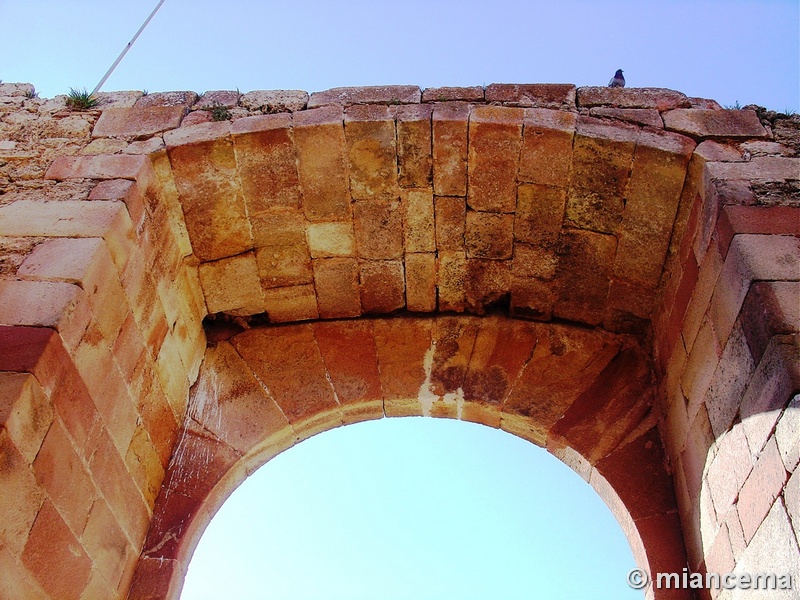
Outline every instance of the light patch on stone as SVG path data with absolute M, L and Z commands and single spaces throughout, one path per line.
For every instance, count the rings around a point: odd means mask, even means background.
M 432 390 L 432 373 L 434 356 L 436 348 L 436 341 L 433 340 L 429 349 L 426 352 L 423 359 L 423 368 L 425 375 L 425 379 L 422 384 L 419 391 L 418 396 L 421 406 L 423 416 L 431 416 L 433 404 L 439 398 Z

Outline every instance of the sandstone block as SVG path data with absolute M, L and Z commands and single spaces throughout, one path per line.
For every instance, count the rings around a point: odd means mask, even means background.
M 45 502 L 34 524 L 22 557 L 23 564 L 27 567 L 50 596 L 70 600 L 78 600 L 89 579 L 92 563 L 76 537 L 69 529 L 64 521 L 50 502 Z
M 656 304 L 656 291 L 650 288 L 646 288 L 625 282 L 612 279 L 608 297 L 608 305 L 603 323 L 606 330 L 623 333 L 643 333 L 647 328 Z
M 341 107 L 331 107 L 302 111 L 293 115 L 293 130 L 298 162 L 298 173 L 303 192 L 303 205 L 307 218 L 311 221 L 330 220 L 350 216 L 350 190 L 345 168 L 347 149 L 345 139 L 343 122 L 344 118 Z
M 516 181 L 522 133 L 523 109 L 488 106 L 473 109 L 469 124 L 469 161 L 468 172 L 469 184 L 467 200 L 470 207 L 476 210 L 513 213 L 516 205 Z
M 83 156 L 58 156 L 50 166 L 45 174 L 46 179 L 62 180 L 78 178 L 83 179 L 137 179 L 142 171 L 147 168 L 147 158 L 143 156 L 129 155 L 118 155 Z
M 355 236 L 359 258 L 377 260 L 384 260 L 401 258 L 404 250 L 403 235 L 403 212 L 399 201 L 370 200 L 355 203 L 354 211 Z
M 93 138 L 110 137 L 144 139 L 165 131 L 178 128 L 184 115 L 184 108 L 179 106 L 155 106 L 144 108 L 109 108 L 104 110 L 95 124 L 92 134 Z
M 414 320 L 404 319 L 382 319 L 374 321 L 375 341 L 380 369 L 380 375 L 384 401 L 384 411 L 387 416 L 409 416 L 422 414 L 422 408 L 418 397 L 420 389 L 426 379 L 424 368 L 424 357 L 431 347 L 432 321 L 427 319 Z
M 468 211 L 466 217 L 466 223 L 465 244 L 468 258 L 507 259 L 512 257 L 513 237 L 514 215 Z
M 258 268 L 258 272 L 262 285 L 265 289 L 310 283 L 312 279 L 311 261 L 308 248 L 305 243 L 284 246 L 267 246 L 256 249 L 255 255 Z
M 566 189 L 542 185 L 529 185 L 525 184 L 519 186 L 518 190 L 516 211 L 514 219 L 514 238 L 518 241 L 544 247 L 551 245 L 556 239 L 561 230 L 566 200 Z
M 720 213 L 716 225 L 716 237 L 720 252 L 726 255 L 734 236 L 740 233 L 757 234 L 786 235 L 800 236 L 800 207 L 784 206 L 748 206 L 724 205 Z
M 308 224 L 302 211 L 296 210 L 275 209 L 254 215 L 249 215 L 253 232 L 253 237 L 256 248 L 267 247 L 279 247 L 303 245 L 306 243 L 306 229 Z
M 256 256 L 252 251 L 247 253 L 216 261 L 202 263 L 199 268 L 200 279 L 208 307 L 209 313 L 225 312 L 232 314 L 246 315 L 261 313 L 264 309 L 264 299 Z
M 271 322 L 286 322 L 310 320 L 319 318 L 317 299 L 313 285 L 296 285 L 285 287 L 271 288 L 264 291 L 266 311 Z
M 299 208 L 301 204 L 301 193 L 291 126 L 291 118 L 289 114 L 282 114 L 248 117 L 236 120 L 231 128 L 237 165 L 243 193 L 248 210 L 248 215 L 256 214 L 274 207 Z
M 678 108 L 688 108 L 690 103 L 687 97 L 679 92 L 663 88 L 614 88 L 589 86 L 578 88 L 577 93 L 577 103 L 579 107 L 584 108 L 607 105 L 623 109 L 655 109 L 661 112 Z
M 435 106 L 432 117 L 432 133 L 433 181 L 434 193 L 439 196 L 467 196 L 468 145 L 468 124 L 470 112 L 470 107 L 463 103 L 449 103 Z
M 405 253 L 433 252 L 436 248 L 435 233 L 434 198 L 429 187 L 428 189 L 412 189 L 404 191 L 401 199 L 404 211 L 404 227 Z
M 405 282 L 403 261 L 398 260 L 390 261 L 360 261 L 360 284 L 362 310 L 366 314 L 386 314 L 405 307 Z
M 295 112 L 305 109 L 309 99 L 308 93 L 300 90 L 258 90 L 243 94 L 239 99 L 239 104 L 251 111 L 260 111 L 266 114 L 285 112 Z
M 371 105 L 358 105 L 345 110 L 345 135 L 347 143 L 351 195 L 354 200 L 368 200 L 377 199 L 390 200 L 398 196 L 397 139 L 394 119 L 388 107 Z
M 211 112 L 203 110 L 196 110 L 186 115 L 182 121 L 181 127 L 189 127 L 205 123 L 211 123 L 213 120 Z
M 573 151 L 573 175 L 568 192 L 566 214 L 568 221 L 578 227 L 600 232 L 614 233 L 621 219 L 624 206 L 623 201 L 628 183 L 636 142 L 639 136 L 638 128 L 618 124 L 611 126 L 599 120 L 581 116 L 578 120 Z
M 525 109 L 523 141 L 519 165 L 519 179 L 523 181 L 563 187 L 569 179 L 572 161 L 572 145 L 576 122 L 576 113 L 535 108 Z
M 143 108 L 159 106 L 180 106 L 187 109 L 195 103 L 198 97 L 196 93 L 191 91 L 172 91 L 170 92 L 161 92 L 148 94 L 141 97 L 136 101 L 135 107 L 139 108 Z
M 800 393 L 789 402 L 776 427 L 775 438 L 785 466 L 788 472 L 793 472 L 797 471 L 796 467 L 800 462 L 800 440 L 796 434 L 800 429 Z M 800 509 L 797 514 L 800 516 Z
M 421 100 L 423 103 L 428 102 L 450 102 L 454 101 L 475 102 L 484 102 L 484 88 L 481 86 L 473 86 L 471 87 L 445 87 L 427 88 L 423 90 Z
M 132 437 L 131 442 L 125 453 L 125 463 L 130 472 L 137 487 L 144 498 L 148 508 L 152 511 L 161 488 L 165 475 L 165 469 L 161 462 L 159 454 L 144 427 L 137 427 Z
M 398 180 L 401 187 L 410 188 L 430 187 L 432 180 L 432 132 L 431 121 L 433 108 L 429 105 L 416 105 L 405 105 L 398 107 L 396 113 L 398 165 Z
M 443 311 L 463 312 L 466 306 L 467 264 L 466 256 L 464 250 L 443 250 L 438 252 L 437 282 L 439 309 Z
M 686 366 L 681 377 L 681 388 L 685 397 L 689 400 L 691 417 L 707 391 L 722 352 L 714 327 L 708 319 L 704 319 L 688 357 Z
M 333 88 L 325 91 L 312 93 L 308 103 L 308 109 L 334 104 L 347 106 L 354 104 L 414 104 L 420 102 L 421 94 L 420 88 L 416 86 L 401 86 L 378 86 Z
M 779 496 L 787 480 L 787 475 L 776 443 L 773 438 L 761 452 L 754 467 L 741 489 L 737 504 L 742 526 L 746 541 L 751 540 L 756 531 L 769 512 L 775 499 Z
M 359 285 L 359 267 L 356 259 L 348 258 L 330 258 L 326 259 L 313 259 L 312 264 L 320 318 L 339 318 L 359 316 L 362 312 Z
M 0 509 L 0 538 L 3 542 L 2 546 L 8 549 L 17 556 L 21 554 L 29 537 L 29 533 L 39 510 L 47 496 L 32 474 L 29 462 L 20 453 L 5 430 L 0 429 L 0 449 L 3 453 L 4 466 L 0 479 L 4 492 L 4 500 Z
M 576 88 L 571 84 L 491 84 L 486 87 L 485 94 L 486 102 L 499 102 L 512 105 L 528 107 L 549 108 L 574 108 Z
M 322 258 L 340 256 L 355 256 L 355 239 L 352 224 L 345 222 L 329 222 L 327 223 L 313 223 L 309 225 L 307 231 L 308 245 L 312 258 Z
M 35 377 L 28 373 L 1 372 L 0 377 L 0 426 L 6 430 L 14 445 L 28 463 L 32 463 L 52 422 L 54 416 L 53 407 Z
M 82 545 L 90 558 L 96 570 L 109 582 L 116 582 L 125 569 L 127 563 L 135 559 L 135 552 L 117 523 L 108 506 L 102 499 L 98 499 L 93 506 L 84 530 L 80 537 Z
M 313 337 L 313 329 L 307 325 L 284 326 L 269 337 L 259 330 L 249 330 L 233 338 L 233 345 L 259 380 L 263 382 L 291 424 L 304 421 L 325 411 L 338 409 L 338 403 L 332 385 L 328 379 L 325 364 Z
M 202 260 L 214 260 L 238 254 L 253 247 L 252 235 L 242 190 L 238 183 L 238 174 L 233 143 L 229 135 L 230 122 L 204 124 L 169 132 L 164 136 L 168 154 L 173 170 L 193 251 Z M 214 169 L 206 168 L 207 164 L 214 164 Z
M 737 425 L 718 438 L 716 454 L 709 466 L 707 474 L 708 487 L 717 514 L 724 515 L 734 503 L 740 491 L 752 468 L 753 464 L 744 433 L 741 425 Z
M 692 136 L 708 138 L 722 138 L 729 139 L 766 137 L 767 134 L 754 111 L 729 109 L 718 110 L 677 108 L 663 113 L 664 124 L 667 129 Z
M 229 108 L 237 106 L 241 94 L 235 90 L 216 90 L 204 92 L 197 100 L 192 107 L 193 110 L 204 109 L 208 109 L 217 106 L 223 106 Z
M 552 311 L 556 297 L 551 285 L 538 279 L 532 278 L 519 277 L 515 275 L 511 281 L 511 297 L 510 310 L 512 315 L 519 317 L 543 321 L 549 321 L 552 317 Z
M 128 147 L 128 142 L 124 140 L 102 138 L 98 138 L 89 143 L 89 144 L 80 150 L 78 154 L 83 155 L 112 155 Z
M 145 199 L 144 195 L 136 182 L 122 179 L 100 181 L 93 189 L 89 196 L 89 200 L 102 200 L 121 201 L 125 203 L 135 230 L 138 230 L 142 224 L 146 214 L 145 209 Z
M 605 118 L 618 120 L 659 129 L 664 127 L 663 121 L 660 114 L 657 109 L 633 108 L 621 108 L 601 106 L 589 109 L 589 115 L 593 117 Z
M 515 243 L 513 249 L 513 273 L 515 277 L 524 278 L 536 278 L 543 281 L 552 280 L 555 275 L 558 262 L 557 256 L 553 250 L 537 245 L 530 245 L 522 243 Z
M 435 312 L 437 302 L 436 275 L 436 255 L 432 253 L 405 254 L 405 283 L 406 305 L 409 311 L 418 312 Z
M 7 575 L 0 580 L 0 595 L 5 598 L 24 598 L 32 600 L 49 600 L 49 596 L 41 587 L 28 570 L 24 567 L 20 561 L 13 556 L 8 548 L 4 547 L 0 547 L 0 571 Z
M 467 258 L 466 287 L 466 300 L 469 311 L 476 314 L 484 314 L 486 310 L 499 305 L 502 306 L 507 300 L 511 283 L 511 261 L 507 260 L 481 259 L 471 259 Z
M 464 248 L 466 217 L 466 200 L 462 197 L 448 197 L 436 196 L 434 200 L 435 212 L 435 226 L 436 248 L 440 251 L 454 251 Z

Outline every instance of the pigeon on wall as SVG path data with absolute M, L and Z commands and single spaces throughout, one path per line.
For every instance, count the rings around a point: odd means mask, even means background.
M 618 69 L 615 74 L 613 78 L 609 82 L 608 87 L 625 87 L 625 80 L 623 74 L 623 69 Z

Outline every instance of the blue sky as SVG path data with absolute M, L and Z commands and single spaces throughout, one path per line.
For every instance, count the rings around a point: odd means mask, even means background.
M 394 419 L 348 426 L 310 439 L 272 460 L 236 491 L 206 532 L 189 573 L 183 600 L 227 599 L 336 600 L 514 600 L 523 598 L 600 600 L 644 597 L 625 586 L 625 576 L 634 563 L 620 528 L 592 489 L 571 471 L 542 450 L 502 432 L 466 423 L 416 419 Z M 623 68 L 629 86 L 673 88 L 692 96 L 710 97 L 725 105 L 756 103 L 772 109 L 800 111 L 800 3 L 796 0 L 481 1 L 451 0 L 261 2 L 237 0 L 168 0 L 102 89 L 147 91 L 239 89 L 302 89 L 310 92 L 350 85 L 415 84 L 424 87 L 546 82 L 604 86 L 617 68 Z M 158 1 L 57 0 L 0 0 L 0 80 L 33 83 L 43 98 L 96 85 Z

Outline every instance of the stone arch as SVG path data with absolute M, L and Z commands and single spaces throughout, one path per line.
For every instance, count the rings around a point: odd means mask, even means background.
M 281 444 L 340 423 L 387 414 L 430 412 L 500 427 L 545 446 L 589 479 L 615 511 L 651 569 L 679 571 L 684 551 L 692 570 L 723 572 L 749 563 L 766 538 L 797 549 L 796 518 L 790 499 L 797 481 L 796 400 L 798 261 L 797 161 L 751 110 L 733 111 L 668 90 L 583 88 L 566 85 L 493 85 L 483 89 L 424 90 L 409 86 L 329 90 L 277 115 L 230 94 L 237 121 L 209 123 L 192 93 L 137 95 L 86 117 L 94 139 L 82 138 L 80 156 L 35 155 L 48 169 L 36 188 L 16 187 L 0 201 L 0 236 L 15 241 L 0 288 L 3 484 L 15 499 L 2 521 L 0 563 L 12 574 L 10 594 L 35 598 L 174 598 L 194 536 L 237 479 Z M 263 336 L 288 349 L 278 358 L 311 361 L 291 402 L 254 376 L 259 366 L 242 345 Z M 343 380 L 348 361 L 326 335 L 384 349 L 377 381 L 361 371 Z M 215 400 L 207 393 L 209 373 L 226 361 L 239 367 L 241 384 Z M 236 421 L 234 398 L 244 405 L 256 398 L 265 412 L 259 429 Z M 574 356 L 583 356 L 584 371 L 556 387 L 546 364 L 569 373 Z M 732 455 L 744 465 L 734 485 L 720 477 Z M 505 330 L 530 342 L 530 353 L 497 341 Z M 766 415 L 758 438 L 741 425 L 751 414 Z M 415 353 L 389 349 L 387 329 Z M 54 538 L 71 552 L 51 553 Z M 47 120 L 44 105 L 26 99 Z M 227 413 L 223 429 L 212 417 Z

